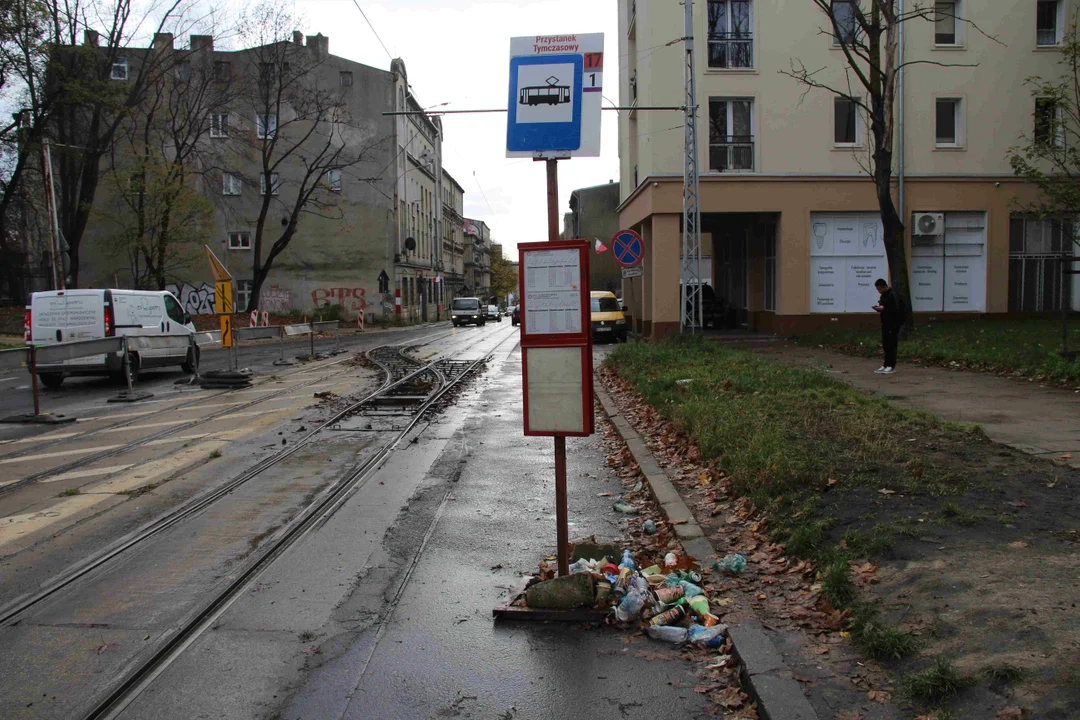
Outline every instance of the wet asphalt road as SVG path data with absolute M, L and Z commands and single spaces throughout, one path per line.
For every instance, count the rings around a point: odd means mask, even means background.
M 536 719 L 699 717 L 705 707 L 695 690 L 697 668 L 666 646 L 611 628 L 494 622 L 490 613 L 555 546 L 553 440 L 522 436 L 521 361 L 515 333 L 499 344 L 493 363 L 475 385 L 392 460 L 316 534 L 291 550 L 237 603 L 124 712 L 125 718 L 475 718 Z M 605 541 L 620 538 L 625 520 L 611 510 L 612 499 L 599 493 L 620 491 L 619 480 L 609 472 L 598 437 L 568 440 L 571 538 L 594 534 Z

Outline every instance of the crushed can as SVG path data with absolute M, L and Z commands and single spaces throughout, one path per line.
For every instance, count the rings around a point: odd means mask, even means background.
M 711 613 L 706 613 L 702 618 L 702 624 L 706 627 L 711 627 L 719 624 L 719 618 Z
M 666 605 L 671 604 L 684 597 L 685 591 L 683 587 L 678 586 L 672 587 L 659 587 L 654 590 L 659 601 Z
M 633 570 L 627 567 L 625 567 L 620 569 L 617 580 L 614 587 L 615 591 L 620 594 L 626 592 L 629 586 L 630 580 Z
M 653 617 L 648 623 L 653 626 L 670 625 L 676 623 L 686 617 L 686 610 L 684 606 L 678 605 Z

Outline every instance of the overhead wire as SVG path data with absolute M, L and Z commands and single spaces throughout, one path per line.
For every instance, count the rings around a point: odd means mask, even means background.
M 353 0 L 354 4 L 358 9 L 380 44 L 390 59 L 393 60 L 393 56 L 387 48 L 371 22 L 357 0 Z

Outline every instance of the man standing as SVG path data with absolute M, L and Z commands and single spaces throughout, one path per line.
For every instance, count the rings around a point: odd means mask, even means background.
M 879 374 L 894 374 L 896 365 L 899 333 L 904 321 L 904 309 L 902 304 L 885 280 L 879 278 L 874 284 L 880 295 L 880 302 L 872 307 L 880 314 L 884 363 L 875 372 Z

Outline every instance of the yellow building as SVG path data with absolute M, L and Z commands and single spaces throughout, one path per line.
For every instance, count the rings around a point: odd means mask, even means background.
M 713 258 L 706 277 L 726 309 L 727 324 L 772 332 L 875 322 L 873 281 L 888 274 L 874 185 L 865 172 L 869 130 L 865 116 L 826 90 L 808 90 L 784 72 L 799 64 L 818 72 L 816 81 L 846 89 L 844 57 L 827 28 L 827 18 L 813 3 L 754 0 L 697 0 L 693 6 L 703 255 Z M 1023 217 L 1018 208 L 1034 191 L 1011 174 L 1007 151 L 1037 131 L 1036 104 L 1024 78 L 1059 74 L 1059 44 L 1076 0 L 1025 2 L 957 0 L 937 3 L 943 14 L 938 22 L 919 19 L 905 23 L 904 109 L 896 140 L 903 136 L 903 207 L 897 206 L 906 227 L 913 307 L 919 319 L 1056 310 L 1065 302 L 1080 310 L 1080 275 L 1063 283 L 1061 227 Z M 623 295 L 638 331 L 657 336 L 678 330 L 684 138 L 681 112 L 633 110 L 620 113 L 620 226 L 638 230 L 647 244 L 643 276 L 624 282 Z M 682 106 L 684 44 L 684 11 L 681 4 L 646 0 L 619 0 L 620 106 Z

